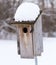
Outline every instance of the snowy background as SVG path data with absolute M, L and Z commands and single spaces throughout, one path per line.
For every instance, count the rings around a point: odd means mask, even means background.
M 27 65 L 35 65 L 35 60 L 33 59 L 21 59 L 20 57 L 17 53 L 17 41 L 15 40 L 0 40 L 0 65 L 24 65 L 22 64 Z M 54 65 L 52 64 L 56 65 L 56 38 L 45 38 L 47 37 L 43 38 L 43 43 L 44 53 L 43 51 L 42 55 L 37 57 L 38 59 L 38 65 Z
M 18 37 L 16 35 L 15 29 L 13 28 L 13 26 L 11 27 L 10 26 L 9 27 L 5 24 L 6 22 L 8 23 L 8 22 L 11 22 L 13 18 L 17 8 L 22 3 L 22 1 L 30 1 L 33 2 L 39 5 L 40 9 L 44 9 L 42 13 L 44 13 L 42 14 L 42 31 L 43 31 L 43 35 L 44 37 L 56 37 L 56 0 L 0 0 L 0 39 L 16 39 Z M 12 31 L 12 30 L 14 30 Z M 5 22 L 5 23 L 4 22 Z M 14 31 L 14 32 L 13 32 Z

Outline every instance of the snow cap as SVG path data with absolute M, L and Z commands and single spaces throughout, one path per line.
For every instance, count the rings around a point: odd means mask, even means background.
M 15 21 L 21 21 L 19 22 L 26 21 L 35 21 L 35 20 L 38 16 L 40 13 L 40 8 L 38 7 L 39 6 L 33 3 L 27 2 L 22 3 L 19 7 L 18 7 L 14 16 Z

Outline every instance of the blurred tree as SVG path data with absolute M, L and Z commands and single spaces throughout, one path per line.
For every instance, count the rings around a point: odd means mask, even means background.
M 19 0 L 20 5 L 21 4 L 23 0 Z
M 54 7 L 54 0 L 49 0 L 51 5 L 52 10 Z
M 18 1 L 16 0 L 10 1 L 12 0 L 2 0 L 2 2 L 0 2 L 0 19 L 3 19 L 1 20 L 9 18 L 13 18 L 15 12 L 17 7 L 19 6 L 19 0 Z
M 6 3 L 2 2 L 1 4 L 0 2 L 0 19 L 3 19 L 1 20 L 8 18 L 9 16 L 9 10 L 11 7 L 10 2 L 8 0 Z
M 44 0 L 38 0 L 40 8 L 43 10 L 45 7 L 45 5 Z

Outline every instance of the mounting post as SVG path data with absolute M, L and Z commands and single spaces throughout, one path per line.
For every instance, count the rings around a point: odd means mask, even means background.
M 38 65 L 37 56 L 35 56 L 35 65 Z

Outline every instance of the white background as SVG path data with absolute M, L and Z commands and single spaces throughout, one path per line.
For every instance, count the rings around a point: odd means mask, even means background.
M 0 40 L 0 65 L 35 65 L 35 63 L 34 59 L 21 59 L 19 55 L 17 53 L 17 41 L 15 40 Z M 38 55 L 38 65 L 56 65 L 56 38 L 43 38 L 43 46 L 44 52 L 43 50 L 42 56 L 39 57 Z

